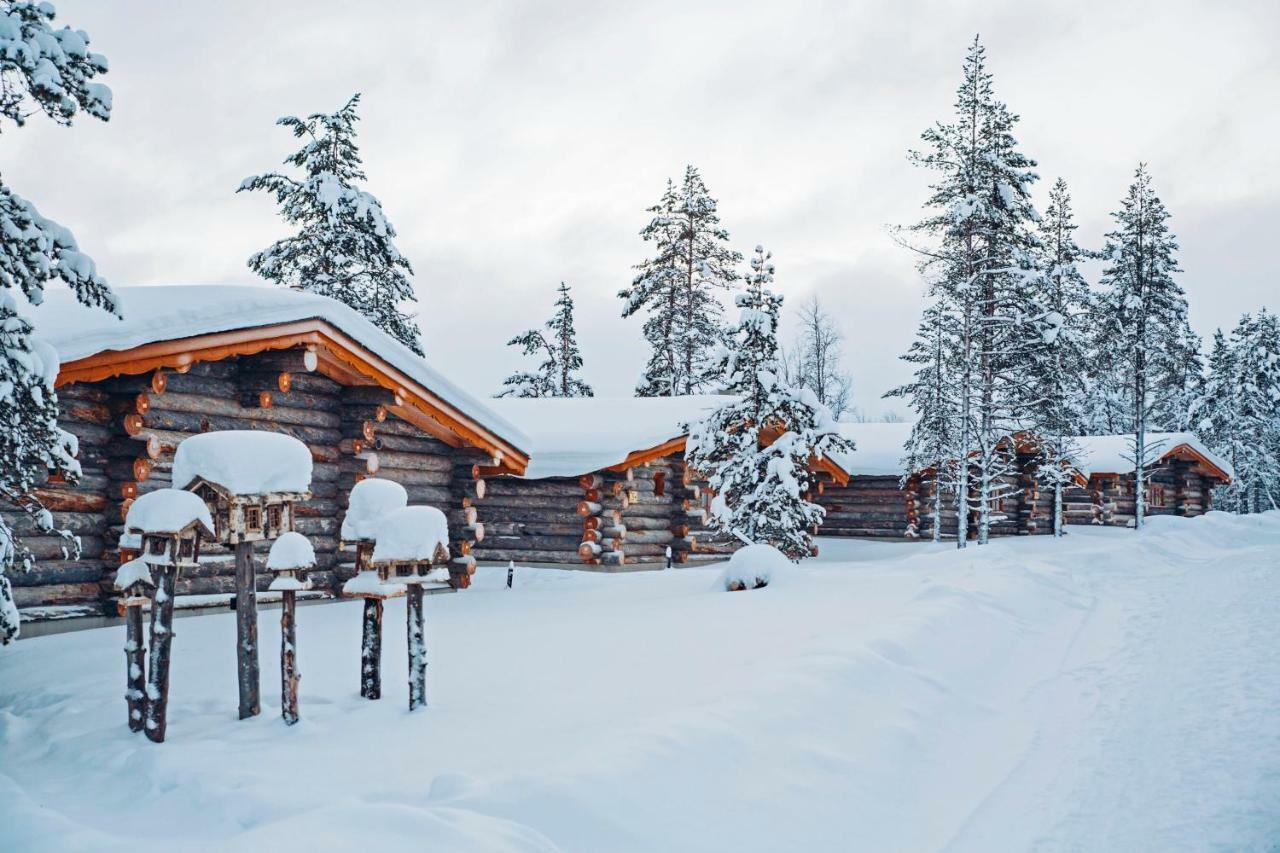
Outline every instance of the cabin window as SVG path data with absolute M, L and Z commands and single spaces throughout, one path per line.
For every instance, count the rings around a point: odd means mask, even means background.
M 148 537 L 148 549 L 151 554 L 156 555 L 164 554 L 166 542 L 161 537 Z
M 654 476 L 654 495 L 660 497 L 665 495 L 665 473 L 658 472 Z
M 279 504 L 268 506 L 266 511 L 267 515 L 267 524 L 268 528 L 274 531 L 279 531 L 281 527 L 282 508 Z
M 1162 508 L 1167 506 L 1166 489 L 1164 485 L 1152 483 L 1149 487 L 1149 505 L 1153 508 Z
M 257 506 L 246 506 L 244 510 L 244 518 L 246 529 L 250 531 L 259 531 L 262 529 L 261 516 L 261 509 Z
M 180 557 L 187 558 L 191 558 L 193 554 L 193 549 L 194 541 L 191 539 L 180 539 L 179 553 Z

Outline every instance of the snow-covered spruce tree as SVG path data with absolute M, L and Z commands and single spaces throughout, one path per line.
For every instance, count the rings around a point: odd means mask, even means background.
M 644 240 L 655 244 L 655 255 L 639 264 L 631 286 L 618 292 L 626 304 L 621 315 L 627 318 L 643 310 L 648 314 L 642 331 L 652 350 L 636 392 L 642 396 L 670 396 L 703 392 L 712 387 L 718 378 L 713 352 L 722 340 L 721 307 L 716 293 L 730 288 L 739 276 L 734 266 L 742 261 L 742 255 L 726 246 L 730 235 L 719 223 L 716 200 L 711 198 L 696 168 L 689 165 L 680 188 L 670 181 L 659 203 L 649 209 L 652 219 L 640 233 Z
M 781 298 L 770 291 L 774 270 L 771 255 L 758 246 L 752 259 L 746 290 L 736 297 L 740 318 L 719 358 L 728 393 L 738 398 L 709 413 L 703 420 L 690 425 L 687 459 L 690 466 L 705 476 L 715 495 L 712 523 L 748 542 L 772 544 L 794 562 L 812 553 L 811 529 L 822 521 L 824 509 L 806 499 L 811 489 L 809 461 L 833 452 L 852 452 L 853 444 L 840 436 L 835 420 L 809 389 L 788 387 L 782 380 L 782 370 L 778 355 L 777 330 Z
M 284 161 L 303 171 L 301 181 L 280 173 L 267 173 L 244 179 L 237 192 L 263 190 L 273 195 L 287 224 L 299 226 L 298 232 L 249 257 L 248 265 L 254 272 L 275 283 L 332 297 L 356 309 L 383 330 L 421 356 L 420 334 L 412 316 L 400 310 L 403 303 L 416 301 L 411 281 L 412 267 L 394 244 L 396 233 L 377 198 L 357 186 L 366 179 L 357 145 L 355 124 L 360 96 L 357 92 L 337 113 L 315 113 L 304 119 L 287 115 L 276 121 L 306 143 Z
M 852 390 L 852 378 L 843 368 L 843 335 L 830 314 L 822 305 L 819 298 L 815 293 L 800 308 L 797 320 L 797 334 L 790 352 L 784 355 L 787 381 L 793 386 L 809 388 L 837 419 L 850 408 L 850 397 Z
M 45 283 L 58 278 L 70 286 L 81 303 L 117 313 L 114 296 L 67 228 L 43 216 L 0 179 L 0 501 L 20 509 L 32 531 L 62 537 L 68 556 L 79 552 L 79 540 L 68 531 L 57 529 L 53 515 L 42 507 L 34 491 L 53 470 L 73 481 L 79 476 L 76 439 L 57 425 L 58 408 L 54 387 L 59 367 L 57 352 L 33 336 L 33 328 L 19 313 L 18 291 L 32 304 L 42 303 Z M 89 51 L 90 38 L 84 31 L 52 27 L 55 11 L 51 4 L 0 0 L 0 128 L 5 118 L 20 127 L 33 113 L 42 112 L 59 124 L 70 125 L 81 112 L 105 121 L 111 116 L 111 89 L 93 79 L 107 70 L 106 57 Z M 34 561 L 15 530 L 0 515 L 0 643 L 7 643 L 20 632 L 19 616 L 6 572 L 14 568 L 29 569 Z
M 1215 490 L 1214 503 L 1218 508 L 1241 513 L 1265 511 L 1280 506 L 1280 324 L 1275 316 L 1264 309 L 1253 315 L 1244 315 L 1227 341 L 1219 330 L 1216 335 L 1202 395 L 1193 408 L 1192 416 L 1201 436 L 1214 450 L 1227 458 L 1235 472 L 1233 483 Z
M 1147 468 L 1158 448 L 1149 447 L 1147 432 L 1165 425 L 1153 423 L 1153 416 L 1180 387 L 1181 370 L 1177 360 L 1185 357 L 1186 299 L 1173 274 L 1179 271 L 1175 257 L 1178 246 L 1168 227 L 1169 213 L 1155 193 L 1145 165 L 1140 165 L 1119 210 L 1112 214 L 1117 227 L 1107 235 L 1103 255 L 1107 265 L 1100 281 L 1100 314 L 1106 324 L 1102 339 L 1111 350 L 1108 362 L 1119 367 L 1133 438 L 1131 456 L 1135 465 L 1135 529 L 1144 524 Z
M 931 540 L 941 541 L 945 494 L 955 488 L 958 460 L 963 457 L 957 443 L 960 411 L 951 374 L 958 360 L 958 344 L 961 340 L 956 317 L 943 296 L 939 295 L 925 310 L 915 339 L 901 359 L 916 366 L 911 382 L 888 391 L 884 396 L 905 398 L 918 415 L 904 450 L 903 468 L 910 473 L 903 477 L 903 485 L 911 476 L 917 476 L 930 492 Z M 908 535 L 919 535 L 917 530 L 909 530 Z
M 574 306 L 569 287 L 562 282 L 558 289 L 559 296 L 555 304 L 556 312 L 545 324 L 544 329 L 531 329 L 509 340 L 507 346 L 521 346 L 524 356 L 542 355 L 543 359 L 536 372 L 518 371 L 504 380 L 504 389 L 496 396 L 539 397 L 593 397 L 593 388 L 578 377 L 583 362 L 577 343 L 574 322 Z
M 1173 431 L 1184 431 L 1190 428 L 1192 407 L 1202 394 L 1205 368 L 1203 353 L 1203 340 L 1190 326 L 1188 318 L 1184 315 L 1178 337 L 1177 350 L 1171 353 L 1172 368 L 1165 384 L 1163 392 L 1157 398 L 1153 413 L 1153 423 L 1166 430 Z
M 973 515 L 977 543 L 987 543 L 995 504 L 1017 490 L 1009 483 L 1016 470 L 1013 436 L 1023 425 L 1029 394 L 1035 393 L 1029 380 L 1028 361 L 1041 338 L 1041 328 L 1028 301 L 1028 281 L 1034 280 L 1032 251 L 1038 244 L 1034 226 L 1039 218 L 1029 198 L 1035 163 L 1019 151 L 1012 130 L 1018 119 L 993 94 L 992 78 L 985 65 L 985 51 L 976 37 L 964 61 L 962 84 L 957 91 L 954 122 L 937 124 L 921 134 L 928 150 L 909 154 L 912 163 L 940 174 L 931 187 L 927 217 L 910 229 L 927 243 L 912 247 L 921 255 L 920 270 L 930 278 L 932 291 L 954 307 L 958 340 L 949 376 L 958 404 L 956 451 L 968 463 L 958 466 L 955 489 L 958 506 L 957 546 L 965 547 Z
M 1053 492 L 1053 536 L 1063 535 L 1063 493 L 1072 481 L 1072 464 L 1079 451 L 1069 437 L 1080 434 L 1084 422 L 1080 407 L 1087 390 L 1083 383 L 1088 363 L 1089 321 L 1092 311 L 1090 288 L 1076 265 L 1089 256 L 1075 243 L 1075 226 L 1067 184 L 1059 177 L 1050 192 L 1049 203 L 1039 225 L 1039 245 L 1034 250 L 1039 277 L 1029 291 L 1029 301 L 1033 306 L 1033 316 L 1041 320 L 1041 344 L 1032 348 L 1028 374 L 1031 380 L 1031 426 L 1038 440 L 1037 479 Z

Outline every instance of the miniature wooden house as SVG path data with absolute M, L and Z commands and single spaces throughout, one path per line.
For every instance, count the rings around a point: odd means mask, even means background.
M 308 540 L 300 534 L 292 531 L 286 531 L 273 544 L 266 563 L 267 570 L 274 575 L 269 591 L 294 592 L 311 589 L 308 573 L 315 567 L 316 561 L 314 551 Z
M 225 545 L 276 539 L 283 533 L 295 530 L 296 504 L 309 498 L 309 493 L 301 492 L 254 494 L 237 494 L 217 483 L 198 477 L 186 488 L 199 496 L 208 506 L 215 523 L 214 539 Z

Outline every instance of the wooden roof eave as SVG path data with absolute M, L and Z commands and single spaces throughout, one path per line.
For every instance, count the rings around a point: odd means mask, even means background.
M 687 436 L 679 436 L 647 449 L 633 451 L 621 462 L 602 470 L 609 471 L 621 471 L 631 468 L 641 466 L 660 458 L 685 451 L 687 442 Z
M 55 385 L 103 380 L 114 376 L 146 373 L 161 368 L 184 370 L 194 363 L 300 347 L 326 350 L 318 368 L 344 384 L 353 384 L 359 376 L 367 384 L 375 384 L 394 392 L 403 403 L 394 407 L 397 414 L 410 414 L 405 419 L 451 444 L 466 443 L 486 450 L 512 473 L 522 474 L 528 465 L 528 456 L 516 446 L 485 427 L 323 319 L 310 319 L 279 324 L 231 330 L 149 343 L 123 350 L 109 350 L 63 363 Z

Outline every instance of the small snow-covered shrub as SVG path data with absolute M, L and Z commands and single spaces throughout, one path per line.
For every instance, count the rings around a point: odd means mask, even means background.
M 735 552 L 719 579 L 717 584 L 728 591 L 737 591 L 767 586 L 775 577 L 794 568 L 790 560 L 778 549 L 768 544 L 752 544 Z

